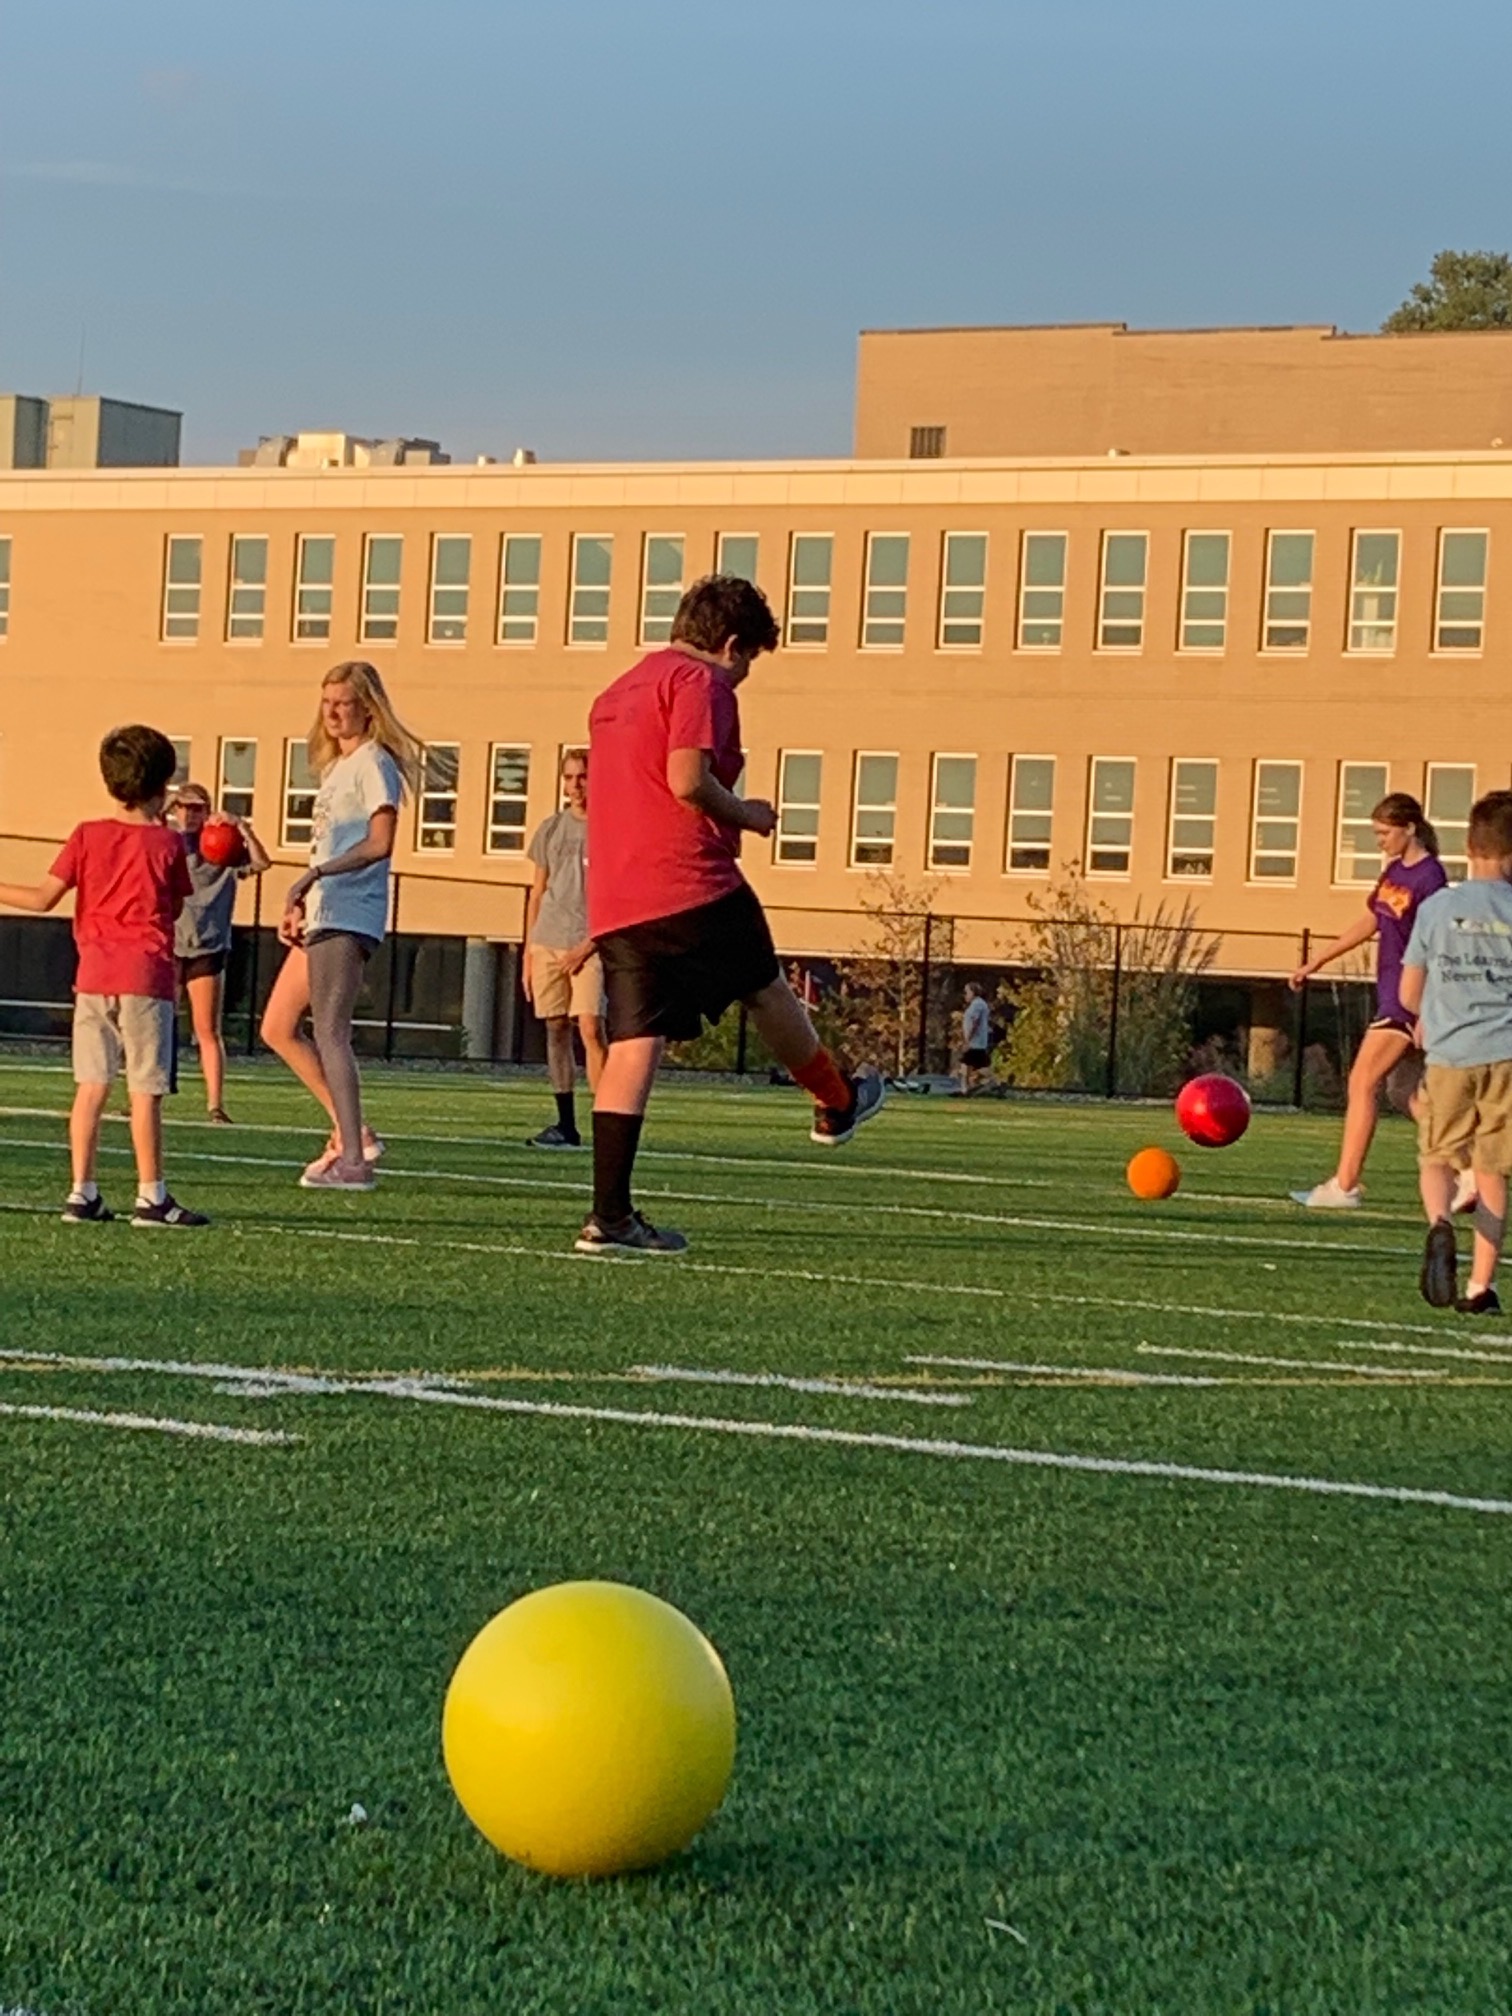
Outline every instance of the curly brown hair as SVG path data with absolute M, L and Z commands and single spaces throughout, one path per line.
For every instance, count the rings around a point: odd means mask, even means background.
M 711 574 L 694 583 L 684 594 L 673 620 L 670 636 L 673 643 L 687 643 L 697 650 L 717 655 L 732 638 L 739 649 L 751 656 L 777 649 L 780 632 L 764 592 L 754 584 L 736 575 Z

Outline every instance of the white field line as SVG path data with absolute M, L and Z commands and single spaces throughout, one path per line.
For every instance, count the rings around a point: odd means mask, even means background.
M 780 1389 L 813 1394 L 931 1406 L 963 1407 L 974 1403 L 969 1395 L 892 1388 L 863 1382 L 717 1369 L 701 1369 L 665 1365 L 650 1364 L 631 1366 L 630 1375 L 650 1381 Z
M 1081 1473 L 1231 1485 L 1464 1510 L 1487 1515 L 1512 1516 L 1512 1500 L 1471 1497 L 1439 1490 L 1275 1473 L 1237 1471 L 1156 1460 L 1103 1457 L 819 1427 L 510 1398 L 463 1392 L 410 1380 L 330 1380 L 323 1387 L 344 1395 L 368 1396 L 528 1417 L 616 1423 L 627 1426 L 881 1450 L 960 1461 L 980 1461 Z M 70 1367 L 184 1369 L 148 1361 L 63 1359 Z M 270 1378 L 264 1367 L 218 1368 L 219 1373 L 240 1371 L 253 1382 Z M 150 1417 L 118 1417 L 156 1426 Z M 259 1431 L 230 1431 L 245 1439 Z
M 1184 1244 L 1305 1252 L 1309 1258 L 1343 1255 L 1381 1259 L 1411 1257 L 1418 1249 L 1317 1239 L 1300 1248 L 1296 1238 L 1243 1235 L 1220 1230 L 1185 1230 L 1156 1226 L 979 1213 L 935 1207 L 867 1202 L 867 1214 L 940 1222 Z M 587 1182 L 437 1169 L 383 1168 L 383 1181 L 404 1180 L 452 1182 L 465 1186 L 498 1187 L 584 1196 Z M 657 1201 L 784 1211 L 855 1214 L 856 1206 L 823 1200 L 754 1198 L 745 1195 L 664 1190 L 642 1190 L 641 1196 Z M 175 1160 L 242 1168 L 290 1170 L 299 1165 L 279 1159 L 178 1149 Z M 0 1146 L 51 1153 L 57 1144 L 0 1135 Z M 102 1153 L 125 1159 L 132 1153 L 129 1148 L 104 1147 Z
M 1507 1366 L 1512 1365 L 1512 1353 L 1480 1350 L 1466 1347 L 1407 1345 L 1395 1342 L 1361 1342 L 1339 1338 L 1333 1348 L 1352 1351 L 1377 1351 L 1427 1356 Z
M 131 1430 L 152 1431 L 189 1438 L 258 1446 L 285 1446 L 299 1443 L 303 1438 L 295 1434 L 279 1431 L 250 1429 L 220 1424 L 179 1420 L 132 1413 L 102 1412 L 44 1405 L 0 1403 L 0 1416 L 84 1424 Z
M 1404 1381 L 1444 1379 L 1449 1376 L 1444 1370 L 1434 1367 L 1384 1367 L 1350 1362 L 1252 1354 L 1202 1348 L 1159 1345 L 1142 1341 L 1135 1348 L 1142 1354 L 1185 1359 L 1293 1369 L 1322 1370 L 1352 1374 L 1364 1378 Z
M 910 1365 L 992 1371 L 1022 1375 L 1045 1376 L 1128 1386 L 1147 1386 L 1209 1388 L 1235 1383 L 1216 1376 L 1149 1373 L 1114 1367 L 1086 1367 L 990 1360 L 974 1357 L 914 1354 L 906 1356 L 904 1362 Z

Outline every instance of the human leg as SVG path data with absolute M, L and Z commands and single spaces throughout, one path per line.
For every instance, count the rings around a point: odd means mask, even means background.
M 1508 1199 L 1508 1180 L 1506 1174 L 1476 1168 L 1477 1187 L 1473 1221 L 1474 1233 L 1471 1276 L 1464 1300 L 1473 1304 L 1493 1288 L 1505 1235 Z
M 160 1094 L 132 1090 L 130 1094 L 130 1130 L 136 1166 L 139 1195 L 157 1201 L 157 1190 L 163 1181 L 162 1124 L 162 1098 Z
M 352 1041 L 352 1018 L 365 966 L 361 941 L 351 932 L 335 931 L 316 936 L 307 948 L 310 1004 L 315 1047 L 328 1089 L 342 1163 L 349 1168 L 364 1166 L 360 1081 Z
M 1393 1069 L 1412 1048 L 1411 1037 L 1403 1030 L 1383 1027 L 1368 1029 L 1359 1046 L 1349 1075 L 1343 1135 L 1335 1180 L 1344 1193 L 1358 1190 L 1364 1165 L 1376 1127 L 1380 1088 Z
M 225 1057 L 222 1029 L 224 973 L 219 972 L 202 974 L 188 978 L 185 983 L 192 1025 L 204 1075 L 207 1107 L 212 1114 L 222 1111 L 224 1084 Z
M 574 1089 L 576 1070 L 571 1019 L 565 1015 L 551 1017 L 545 1024 L 548 1074 L 552 1092 L 557 1095 L 571 1094 Z
M 263 1041 L 277 1054 L 324 1109 L 334 1125 L 337 1113 L 318 1050 L 303 1032 L 302 1022 L 311 1004 L 308 951 L 302 946 L 291 946 L 267 999 L 260 1026 Z
M 110 1082 L 81 1082 L 77 1084 L 70 1115 L 69 1130 L 73 1191 L 86 1197 L 92 1194 L 95 1185 L 100 1128 L 110 1089 Z
M 586 1072 L 591 1090 L 596 1093 L 607 1057 L 608 1044 L 606 1026 L 602 1013 L 597 1011 L 578 1016 L 577 1025 L 584 1049 Z

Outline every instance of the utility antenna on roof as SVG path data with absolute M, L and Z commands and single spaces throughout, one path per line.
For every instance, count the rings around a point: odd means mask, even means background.
M 82 396 L 84 390 L 87 325 L 81 323 L 76 388 L 76 396 Z

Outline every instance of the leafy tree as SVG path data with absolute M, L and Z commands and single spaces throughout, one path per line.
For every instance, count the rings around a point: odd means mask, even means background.
M 1407 300 L 1382 322 L 1383 334 L 1512 327 L 1512 254 L 1483 252 L 1459 252 L 1445 249 L 1433 257 L 1430 280 L 1415 284 Z

